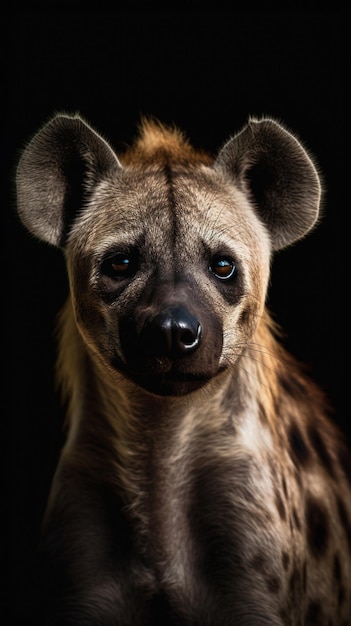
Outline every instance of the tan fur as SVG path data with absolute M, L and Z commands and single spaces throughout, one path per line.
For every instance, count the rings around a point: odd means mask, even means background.
M 193 167 L 201 164 L 210 165 L 214 160 L 205 152 L 198 149 L 194 149 L 185 136 L 178 128 L 169 126 L 168 127 L 154 119 L 143 117 L 139 126 L 139 134 L 136 140 L 125 153 L 118 155 L 123 165 L 136 167 L 140 165 L 144 168 L 146 163 L 161 163 L 165 161 Z
M 329 408 L 323 394 L 283 346 L 281 333 L 265 305 L 272 251 L 295 242 L 317 222 L 320 194 L 319 178 L 311 160 L 295 138 L 273 120 L 253 120 L 224 146 L 216 159 L 194 149 L 180 131 L 144 118 L 137 141 L 118 159 L 108 144 L 79 118 L 62 116 L 45 126 L 24 154 L 18 173 L 20 215 L 36 235 L 65 248 L 70 294 L 59 318 L 57 377 L 67 409 L 66 438 L 53 484 L 43 527 L 43 550 L 49 562 L 48 623 L 118 626 L 164 626 L 168 624 L 212 626 L 348 626 L 351 613 L 351 474 L 349 452 L 329 415 Z

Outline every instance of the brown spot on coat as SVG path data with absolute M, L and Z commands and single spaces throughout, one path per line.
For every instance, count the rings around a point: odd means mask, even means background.
M 293 422 L 290 427 L 288 433 L 288 437 L 290 448 L 291 457 L 296 466 L 299 468 L 302 466 L 306 466 L 310 460 L 311 456 L 310 450 L 306 443 L 305 439 L 298 425 Z
M 263 553 L 259 552 L 252 559 L 250 563 L 254 570 L 261 572 L 265 571 L 267 564 L 267 558 Z
M 339 557 L 336 553 L 334 556 L 333 563 L 333 572 L 334 578 L 337 583 L 340 583 L 342 576 L 341 566 Z
M 322 464 L 329 474 L 335 479 L 335 470 L 332 459 L 326 444 L 321 434 L 317 428 L 314 425 L 309 428 L 309 436 L 311 443 L 316 451 L 319 458 Z
M 304 593 L 306 593 L 307 587 L 307 564 L 306 560 L 303 564 L 302 575 L 302 586 Z
M 282 562 L 283 568 L 286 572 L 288 570 L 290 562 L 290 557 L 288 553 L 284 551 L 283 550 L 282 557 Z
M 307 532 L 307 539 L 309 548 L 312 554 L 316 558 L 321 558 L 325 553 L 327 549 L 329 540 L 329 526 L 327 514 L 323 504 L 311 496 L 307 499 L 305 516 Z
M 305 619 L 305 626 L 323 626 L 324 622 L 323 614 L 320 602 L 316 601 L 310 601 L 310 602 L 307 608 Z
M 277 594 L 278 594 L 281 588 L 281 582 L 278 576 L 272 575 L 273 576 L 269 576 L 266 580 L 268 590 L 272 593 Z

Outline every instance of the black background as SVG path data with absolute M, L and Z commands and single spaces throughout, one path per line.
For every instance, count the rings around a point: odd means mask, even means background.
M 349 392 L 344 360 L 346 314 L 344 280 L 349 284 L 342 241 L 346 226 L 346 200 L 343 168 L 345 127 L 345 14 L 328 11 L 246 11 L 211 9 L 156 10 L 148 2 L 149 10 L 138 8 L 107 10 L 12 10 L 3 22 L 3 100 L 8 108 L 2 119 L 2 171 L 5 175 L 6 201 L 2 209 L 4 224 L 3 338 L 5 381 L 3 403 L 11 434 L 3 439 L 9 486 L 10 556 L 12 601 L 17 619 L 33 617 L 33 557 L 48 490 L 62 441 L 60 403 L 54 387 L 55 319 L 68 291 L 63 257 L 59 251 L 37 241 L 24 231 L 15 214 L 14 170 L 21 150 L 37 129 L 57 111 L 79 112 L 119 150 L 132 140 L 140 114 L 151 114 L 166 122 L 174 122 L 184 130 L 194 145 L 214 153 L 252 115 L 269 115 L 285 123 L 296 134 L 315 157 L 325 185 L 323 216 L 318 227 L 303 241 L 275 256 L 267 304 L 286 333 L 286 346 L 307 364 L 313 377 L 323 386 L 335 408 L 335 419 L 347 436 L 351 432 L 345 400 Z

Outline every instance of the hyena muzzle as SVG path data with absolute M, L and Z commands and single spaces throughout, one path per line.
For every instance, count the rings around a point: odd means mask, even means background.
M 68 402 L 67 435 L 53 483 L 42 530 L 41 549 L 43 574 L 42 618 L 45 625 L 124 625 L 273 626 L 292 625 L 345 626 L 351 624 L 351 468 L 349 452 L 329 416 L 323 395 L 284 349 L 265 305 L 272 253 L 303 237 L 318 220 L 320 185 L 316 168 L 299 141 L 273 119 L 250 119 L 244 129 L 226 143 L 215 158 L 193 148 L 181 132 L 148 119 L 142 122 L 139 136 L 129 149 L 117 157 L 109 144 L 78 116 L 57 115 L 36 134 L 23 152 L 17 171 L 18 212 L 24 224 L 37 237 L 64 250 L 71 293 L 60 318 L 59 377 Z

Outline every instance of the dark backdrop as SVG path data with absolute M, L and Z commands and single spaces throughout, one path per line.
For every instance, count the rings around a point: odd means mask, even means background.
M 308 364 L 310 371 L 327 392 L 335 408 L 335 419 L 347 435 L 351 434 L 345 400 L 348 392 L 343 355 L 346 315 L 341 296 L 341 281 L 348 281 L 341 235 L 346 227 L 345 196 L 343 189 L 344 97 L 343 62 L 346 48 L 343 30 L 345 14 L 327 11 L 275 12 L 200 10 L 53 10 L 12 10 L 3 22 L 2 97 L 7 112 L 2 118 L 2 168 L 7 196 L 2 211 L 4 222 L 4 273 L 2 306 L 4 313 L 4 415 L 10 426 L 10 436 L 3 439 L 9 487 L 10 554 L 12 595 L 17 619 L 33 616 L 33 557 L 48 490 L 62 441 L 60 403 L 54 388 L 55 317 L 68 292 L 62 254 L 27 235 L 16 218 L 13 181 L 19 153 L 32 134 L 56 111 L 80 112 L 119 149 L 132 140 L 140 114 L 151 114 L 181 127 L 196 146 L 214 152 L 252 115 L 270 115 L 282 121 L 300 137 L 316 159 L 325 185 L 323 216 L 319 227 L 303 241 L 277 255 L 273 263 L 268 303 L 285 332 L 287 347 Z

